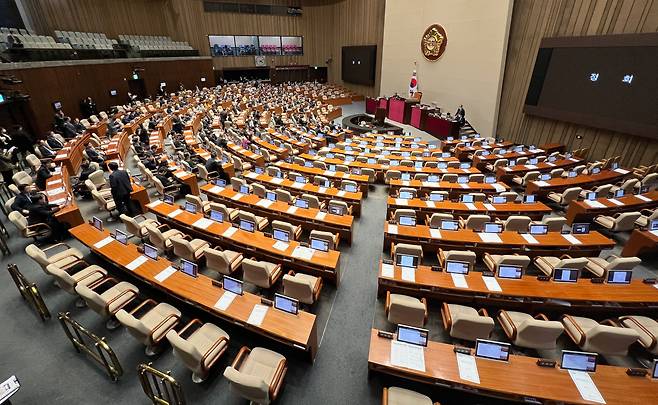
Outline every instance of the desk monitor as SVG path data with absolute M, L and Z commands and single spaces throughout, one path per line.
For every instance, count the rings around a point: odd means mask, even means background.
M 656 379 L 658 379 L 658 359 L 656 359 L 653 361 L 653 365 L 651 374 L 651 378 Z
M 266 199 L 271 201 L 275 201 L 277 200 L 277 196 L 275 192 L 269 191 L 267 191 L 266 194 Z
M 619 168 L 619 163 L 617 162 L 613 162 L 611 165 L 611 169 L 614 170 L 618 168 Z
M 433 175 L 429 175 L 427 179 L 427 182 L 436 182 L 440 181 L 440 180 L 439 176 L 432 174 Z
M 595 192 L 588 192 L 586 197 L 588 201 L 589 200 L 592 201 L 596 200 L 597 196 L 597 193 Z
M 346 145 L 345 148 L 346 151 L 352 151 L 352 147 L 348 145 Z M 350 142 L 350 140 L 346 140 L 346 142 Z
M 226 182 L 224 179 L 215 179 L 214 184 L 217 186 L 221 187 L 225 187 L 227 183 Z
M 288 232 L 284 230 L 274 228 L 273 231 L 273 238 L 276 240 L 284 242 L 289 242 L 290 238 L 289 232 Z
M 399 161 L 397 160 L 390 160 L 389 165 L 390 166 L 397 166 L 399 165 Z
M 443 194 L 435 193 L 430 193 L 429 197 L 430 201 L 439 202 L 443 201 L 444 200 L 444 196 Z
M 165 194 L 163 197 L 163 202 L 167 204 L 172 205 L 174 204 L 174 196 L 170 194 Z
M 397 330 L 397 339 L 398 341 L 415 345 L 425 347 L 428 345 L 429 331 L 425 329 L 399 324 Z
M 568 178 L 573 178 L 577 176 L 577 172 L 573 171 L 569 171 L 568 174 Z
M 343 208 L 342 206 L 334 205 L 329 205 L 328 208 L 329 213 L 336 215 L 344 215 Z
M 242 230 L 249 232 L 254 232 L 255 230 L 255 222 L 244 219 L 240 219 L 239 224 L 239 228 Z
M 443 152 L 441 155 L 442 158 L 449 158 L 451 157 L 451 153 L 449 152 Z
M 308 201 L 304 199 L 300 198 L 297 198 L 295 201 L 294 205 L 299 208 L 308 208 L 309 206 Z
M 469 179 L 468 176 L 459 176 L 457 180 L 457 183 L 460 184 L 465 184 L 469 183 Z
M 454 139 L 454 137 L 450 136 L 449 136 L 445 139 L 448 141 L 453 141 Z
M 630 284 L 632 277 L 632 270 L 609 270 L 607 277 L 607 284 Z
M 474 196 L 471 194 L 462 194 L 461 197 L 461 202 L 464 203 L 473 203 L 474 201 Z
M 503 155 L 507 154 L 508 150 L 507 152 L 507 149 L 500 149 L 499 154 L 499 155 Z M 514 164 L 516 164 L 516 160 L 512 160 L 514 161 Z
M 464 145 L 466 147 L 471 147 L 471 142 L 465 142 Z
M 481 154 L 481 156 L 487 156 L 491 153 L 487 150 L 483 150 Z
M 556 161 L 557 159 L 557 157 L 555 156 L 549 156 L 547 159 L 548 162 L 552 162 L 551 163 Z
M 304 163 L 304 167 L 309 167 L 309 168 L 313 167 L 313 165 L 311 161 L 305 161 Z
M 484 224 L 484 233 L 502 233 L 503 231 L 503 224 L 494 222 L 489 222 Z
M 470 265 L 468 262 L 447 260 L 445 264 L 445 269 L 447 273 L 458 274 L 464 274 L 464 275 L 468 274 L 470 269 Z
M 495 204 L 503 204 L 507 202 L 506 197 L 504 196 L 493 196 L 492 199 L 492 203 Z
M 410 173 L 402 173 L 401 176 L 401 180 L 406 181 L 407 181 L 411 180 L 411 176 Z
M 488 359 L 502 361 L 508 361 L 510 352 L 510 344 L 508 343 L 494 341 L 482 339 L 477 339 L 476 342 L 475 352 L 475 356 Z
M 306 183 L 306 178 L 303 176 L 295 176 L 295 177 L 294 181 L 298 183 L 302 183 L 302 184 Z
M 117 229 L 115 232 L 114 238 L 121 243 L 125 245 L 127 245 L 128 241 L 128 237 L 127 234 L 122 231 Z
M 334 154 L 332 153 L 327 153 L 326 156 L 328 158 L 334 158 Z
M 396 265 L 401 267 L 405 267 L 416 268 L 418 265 L 419 259 L 418 257 L 414 255 L 402 254 L 399 253 L 395 255 L 396 261 Z
M 157 248 L 149 244 L 144 243 L 144 255 L 149 258 L 153 260 L 157 260 L 158 254 L 158 252 Z
M 454 220 L 442 220 L 441 223 L 441 230 L 451 230 L 455 231 L 458 230 L 459 226 L 458 227 L 458 222 Z
M 601 169 L 598 167 L 596 167 L 592 169 L 592 174 L 597 174 L 601 172 Z
M 412 199 L 413 199 L 413 193 L 408 191 L 401 191 L 398 198 L 403 199 L 407 199 L 405 200 Z
M 278 309 L 285 312 L 295 315 L 297 315 L 299 311 L 299 301 L 296 299 L 283 295 L 284 294 L 275 293 L 274 308 Z
M 590 229 L 590 224 L 588 223 L 574 223 L 572 226 L 572 234 L 588 234 Z
M 624 194 L 625 194 L 623 189 L 618 189 L 620 190 L 616 190 L 614 196 L 616 197 L 614 198 L 619 198 L 624 196 Z
M 542 224 L 531 224 L 529 228 L 529 231 L 531 235 L 544 235 L 548 233 L 548 225 Z
M 563 369 L 570 370 L 591 372 L 595 372 L 597 363 L 597 354 L 595 353 L 562 350 L 562 354 L 560 367 Z
M 494 176 L 485 176 L 485 183 L 487 184 L 491 184 L 496 183 L 496 177 Z
M 197 205 L 191 202 L 187 201 L 185 203 L 184 210 L 190 213 L 195 214 L 197 210 Z
M 543 181 L 547 181 L 552 179 L 552 175 L 549 173 L 544 173 L 540 175 L 540 180 Z
M 227 276 L 223 276 L 223 289 L 238 295 L 243 295 L 243 282 L 234 278 Z
M 536 165 L 538 163 L 538 159 L 536 158 L 531 158 L 533 159 L 529 159 L 528 162 L 531 165 Z
M 249 186 L 247 185 L 240 185 L 239 190 L 240 193 L 243 194 L 249 194 Z
M 498 277 L 508 279 L 521 279 L 523 270 L 522 266 L 502 264 L 498 266 Z
M 361 175 L 361 173 L 362 173 L 360 168 L 353 168 L 352 170 L 352 174 L 357 175 Z
M 310 241 L 310 247 L 313 249 L 325 252 L 328 252 L 329 248 L 329 242 L 321 239 L 311 238 Z
M 658 219 L 655 219 L 651 221 L 648 228 L 651 231 L 657 231 L 658 229 Z
M 211 210 L 210 213 L 210 219 L 219 223 L 222 223 L 223 221 L 223 213 L 220 211 L 215 210 Z
M 516 166 L 516 160 L 514 159 L 509 159 L 508 164 L 509 167 L 513 167 Z M 502 151 L 499 154 L 503 155 Z
M 182 273 L 195 278 L 198 277 L 198 268 L 197 264 L 187 260 L 183 259 L 181 259 L 181 263 L 180 270 Z
M 437 165 L 438 168 L 441 169 L 447 169 L 448 165 L 446 162 L 438 162 Z
M 368 158 L 367 161 L 368 164 L 376 164 L 377 160 L 374 158 Z
M 579 274 L 579 269 L 563 268 L 555 268 L 553 274 L 553 280 L 557 282 L 570 282 L 574 283 L 577 282 Z
M 471 166 L 471 164 L 467 162 L 463 162 L 461 163 L 460 164 L 460 169 L 469 169 Z
M 355 185 L 351 184 L 345 184 L 344 189 L 344 191 L 351 192 L 357 192 L 357 187 Z
M 332 164 L 331 163 L 328 167 L 328 170 L 332 172 L 335 172 L 336 170 L 336 165 Z
M 100 231 L 103 231 L 103 221 L 97 217 L 93 215 L 92 219 L 92 223 L 95 228 Z
M 255 166 L 255 173 L 258 174 L 262 174 L 264 173 L 264 169 L 261 167 L 257 166 L 256 168 Z
M 327 188 L 330 188 L 331 186 L 331 184 L 329 180 L 324 180 L 321 184 L 320 186 Z
M 416 226 L 416 218 L 411 216 L 400 216 L 399 219 L 399 225 L 408 226 Z
M 414 163 L 414 167 L 418 169 L 422 169 L 423 167 L 423 162 L 421 161 L 417 161 Z
M 535 203 L 536 200 L 535 195 L 531 194 L 527 195 L 526 194 L 523 198 L 523 203 Z

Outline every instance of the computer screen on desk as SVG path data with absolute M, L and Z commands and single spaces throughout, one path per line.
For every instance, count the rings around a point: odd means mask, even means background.
M 461 197 L 461 202 L 466 203 L 473 203 L 474 201 L 474 196 L 471 194 L 462 194 Z
M 607 276 L 607 284 L 629 284 L 632 279 L 632 270 L 609 270 Z
M 93 215 L 92 220 L 93 225 L 97 230 L 102 231 L 103 229 L 103 221 L 97 217 Z
M 458 227 L 458 222 L 453 220 L 442 220 L 441 223 L 441 230 L 458 230 L 459 226 Z
M 255 230 L 255 223 L 251 221 L 243 219 L 240 219 L 239 224 L 239 228 L 242 230 L 250 232 L 254 232 Z
M 115 239 L 121 243 L 125 245 L 127 245 L 127 234 L 122 231 L 117 229 L 116 231 L 115 229 Z
M 247 185 L 240 185 L 239 190 L 240 193 L 243 194 L 249 194 L 249 186 Z
M 169 204 L 169 205 L 173 205 L 174 201 L 174 199 L 173 195 L 169 194 L 165 194 L 163 197 L 163 202 Z
M 655 379 L 658 379 L 658 359 L 655 359 L 653 362 L 652 372 L 651 373 L 651 377 Z
M 289 232 L 279 229 L 274 228 L 276 229 L 273 229 L 273 238 L 276 240 L 284 242 L 289 242 L 290 238 L 289 237 Z
M 408 173 L 402 173 L 401 176 L 401 180 L 406 181 L 412 180 L 411 179 L 411 175 Z
M 552 176 L 550 173 L 544 173 L 540 175 L 540 180 L 542 181 L 546 181 L 551 180 Z
M 415 226 L 416 224 L 416 218 L 411 216 L 400 216 L 399 219 L 399 225 L 410 226 Z
M 298 183 L 304 183 L 306 182 L 306 178 L 303 176 L 295 176 L 295 177 L 294 181 Z
M 594 201 L 592 200 L 596 200 L 597 196 L 597 193 L 595 192 L 588 192 L 587 195 L 587 200 Z
M 580 271 L 576 269 L 564 268 L 555 268 L 553 274 L 553 280 L 559 282 L 577 282 L 578 276 Z
M 220 223 L 223 222 L 223 213 L 219 211 L 215 210 L 211 210 L 210 213 L 210 219 L 212 220 Z
M 242 295 L 243 293 L 243 282 L 234 278 L 227 276 L 223 276 L 223 288 L 228 291 L 238 295 Z
M 308 201 L 304 199 L 300 198 L 297 198 L 294 205 L 299 208 L 308 208 L 309 206 Z
M 311 238 L 310 241 L 310 247 L 313 249 L 320 251 L 327 252 L 329 249 L 329 242 L 321 239 Z
M 596 370 L 597 360 L 597 354 L 593 353 L 563 350 L 562 352 L 561 363 L 560 367 L 564 369 L 580 371 L 593 372 Z
M 399 198 L 402 199 L 412 199 L 413 197 L 413 193 L 408 191 L 401 191 L 399 194 Z
M 530 234 L 535 235 L 543 235 L 548 233 L 548 225 L 542 224 L 531 224 L 529 230 L 530 228 Z
M 446 169 L 448 166 L 449 165 L 445 162 L 438 162 L 437 167 L 440 169 Z
M 355 185 L 351 184 L 345 184 L 344 189 L 344 191 L 351 192 L 355 192 L 357 191 L 357 187 Z
M 522 266 L 512 265 L 501 264 L 498 268 L 498 277 L 502 278 L 511 279 L 522 279 Z
M 493 196 L 492 199 L 492 203 L 495 204 L 502 204 L 506 203 L 506 197 L 502 196 Z
M 271 191 L 267 191 L 266 194 L 266 199 L 272 201 L 276 201 L 277 199 L 276 193 Z
M 447 273 L 458 274 L 464 274 L 464 275 L 469 273 L 470 266 L 468 262 L 447 260 L 445 264 L 445 269 Z
M 401 254 L 396 254 L 396 265 L 402 267 L 409 267 L 416 268 L 418 265 L 418 257 L 413 255 Z
M 590 229 L 590 224 L 588 223 L 574 223 L 572 226 L 572 234 L 588 234 Z
M 436 193 L 431 193 L 429 196 L 430 201 L 436 202 L 440 202 L 443 201 L 444 197 L 442 194 Z
M 510 344 L 508 343 L 487 340 L 481 339 L 476 340 L 475 356 L 478 357 L 494 360 L 505 361 L 509 361 L 510 348 Z
M 264 173 L 264 169 L 262 167 L 256 166 L 258 167 L 254 167 L 256 168 L 254 169 L 256 174 L 262 174 Z
M 487 184 L 491 184 L 496 183 L 496 177 L 492 176 L 485 176 L 485 183 Z
M 658 220 L 652 220 L 650 224 L 649 225 L 649 230 L 652 231 L 657 231 L 658 229 Z
M 329 205 L 328 208 L 329 213 L 336 215 L 343 215 L 344 213 L 343 207 L 336 205 Z
M 189 276 L 197 278 L 198 274 L 198 269 L 197 264 L 194 263 L 184 259 L 181 259 L 181 264 L 180 271 L 185 274 Z
M 499 223 L 491 222 L 487 223 L 485 223 L 484 230 L 485 233 L 501 233 L 503 230 L 503 224 Z
M 274 307 L 282 311 L 292 314 L 297 315 L 299 310 L 299 301 L 293 298 L 277 293 L 276 292 L 274 302 Z
M 227 183 L 226 182 L 225 180 L 221 179 L 216 179 L 214 182 L 215 185 L 221 187 L 225 187 Z
M 149 258 L 155 260 L 157 260 L 158 254 L 157 248 L 149 244 L 144 243 L 144 255 Z
M 458 184 L 467 184 L 469 182 L 469 178 L 466 176 L 459 176 L 458 179 Z
M 526 203 L 534 203 L 535 201 L 535 195 L 529 194 L 531 195 L 525 195 L 523 199 L 523 202 Z
M 185 211 L 186 211 L 193 214 L 196 213 L 197 209 L 197 205 L 191 202 L 185 202 L 185 206 L 184 207 Z
M 399 324 L 397 330 L 397 339 L 398 341 L 415 345 L 425 347 L 428 345 L 429 331 L 425 329 Z

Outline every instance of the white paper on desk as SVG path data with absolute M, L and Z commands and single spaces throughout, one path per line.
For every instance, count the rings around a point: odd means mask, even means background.
M 647 202 L 651 201 L 651 199 L 643 195 L 636 195 L 635 197 L 642 200 Z
M 405 199 L 401 199 L 397 198 L 399 199 L 395 199 L 395 204 L 398 205 L 402 205 L 406 206 L 407 204 L 407 200 Z
M 389 224 L 388 227 L 388 232 L 392 234 L 397 234 L 398 230 L 398 229 L 397 225 L 393 225 Z
M 570 376 L 572 380 L 579 392 L 582 398 L 585 400 L 594 402 L 604 404 L 606 403 L 600 392 L 593 381 L 588 373 L 583 371 L 572 370 L 568 370 Z
M 388 278 L 394 278 L 394 266 L 390 264 L 382 263 L 382 276 Z
M 468 288 L 468 285 L 464 274 L 451 273 L 451 276 L 454 286 L 458 288 Z
M 62 168 L 62 166 L 56 166 L 54 172 L 56 174 L 61 174 Z
M 545 164 L 551 167 L 554 167 L 555 165 L 554 163 L 550 162 L 545 162 Z
M 621 174 L 625 174 L 629 173 L 629 171 L 621 168 L 616 168 L 618 169 L 614 169 L 614 171 Z
M 61 193 L 66 191 L 67 190 L 63 187 L 58 187 L 58 188 L 47 191 L 46 195 L 47 194 L 49 196 L 53 196 L 53 195 Z
M 574 236 L 570 234 L 562 234 L 563 237 L 572 244 L 581 244 L 583 243 Z
M 194 227 L 204 229 L 204 230 L 208 228 L 214 221 L 211 220 L 206 218 L 200 218 L 191 225 Z
M 230 198 L 233 200 L 240 200 L 243 196 L 243 194 L 241 193 L 237 193 L 235 194 Z
M 530 244 L 537 244 L 539 243 L 533 235 L 529 234 L 521 234 L 522 237 Z
M 98 249 L 101 248 L 110 243 L 114 240 L 111 236 L 109 236 L 99 241 L 94 244 L 94 248 Z
M 341 196 L 339 197 L 345 196 L 346 192 L 343 190 L 341 190 L 337 192 L 337 196 Z
M 214 307 L 220 310 L 226 310 L 237 296 L 238 295 L 234 293 L 229 291 L 224 291 L 223 295 L 219 298 L 219 300 L 215 303 Z
M 304 183 L 297 182 L 293 182 L 292 187 L 299 189 L 303 188 L 304 184 Z
M 487 203 L 485 203 L 483 204 L 485 208 L 489 211 L 495 211 L 496 209 L 494 205 Z
M 175 218 L 175 217 L 183 212 L 181 209 L 177 209 L 166 215 L 171 218 Z
M 530 165 L 526 164 L 525 167 L 525 168 L 530 169 L 537 169 L 537 166 L 535 165 Z
M 502 289 L 497 281 L 495 277 L 493 277 L 483 276 L 482 278 L 485 285 L 488 290 L 494 292 L 502 292 Z
M 319 187 L 318 190 L 319 193 L 326 193 L 327 189 L 326 187 Z
M 331 176 L 336 174 L 336 172 L 328 170 L 326 170 L 322 173 L 326 176 Z
M 152 202 L 146 205 L 148 206 L 146 207 L 153 208 L 161 204 L 162 202 L 162 200 L 157 200 Z
M 256 304 L 253 308 L 251 313 L 247 321 L 247 323 L 257 326 L 261 325 L 268 311 L 269 307 L 265 305 Z
M 67 198 L 65 197 L 66 198 L 62 198 L 52 201 L 48 202 L 51 204 L 58 205 L 62 205 L 66 202 Z
M 612 198 L 613 199 L 608 199 L 608 201 L 618 206 L 622 206 L 625 205 L 624 203 L 616 199 Z
M 284 179 L 283 178 L 275 177 L 273 178 L 272 178 L 271 182 L 275 184 L 279 184 L 283 183 Z
M 584 203 L 593 208 L 605 208 L 606 206 L 600 202 L 595 200 L 585 200 Z
M 301 246 L 296 246 L 292 253 L 293 257 L 305 260 L 311 260 L 312 256 L 313 256 L 314 250 L 310 248 Z
M 148 258 L 142 255 L 141 255 L 135 259 L 128 264 L 126 266 L 127 269 L 133 271 L 136 269 L 148 260 Z
M 459 374 L 460 379 L 471 382 L 476 384 L 480 384 L 479 374 L 478 371 L 476 361 L 474 356 L 469 355 L 461 353 L 456 353 L 456 357 Z
M 506 171 L 510 171 L 513 169 L 510 167 L 504 167 L 503 169 Z
M 549 183 L 545 181 L 539 180 L 541 181 L 534 181 L 535 184 L 540 187 L 544 187 L 549 185 Z
M 492 185 L 496 191 L 497 192 L 501 192 L 505 191 L 505 187 L 502 185 L 497 183 L 493 183 Z
M 658 236 L 658 230 L 653 230 L 655 231 L 650 231 L 648 232 L 654 235 L 654 236 Z M 658 288 L 658 284 L 654 284 L 655 287 Z
M 227 229 L 227 230 L 223 232 L 222 236 L 228 238 L 229 238 L 239 229 L 232 226 Z
M 470 169 L 462 169 L 461 168 L 462 172 L 466 173 L 470 173 Z
M 405 186 L 409 186 L 410 182 L 411 181 L 404 180 L 400 182 L 403 184 L 401 185 Z
M 326 216 L 326 213 L 321 211 L 317 213 L 315 217 L 316 220 L 324 220 Z
M 52 180 L 47 182 L 47 185 L 52 185 L 57 184 L 62 182 L 62 181 L 61 177 L 60 179 Z
M 502 243 L 502 241 L 498 234 L 494 233 L 489 233 L 482 232 L 478 233 L 478 235 L 483 242 L 488 243 Z
M 176 269 L 171 266 L 168 266 L 168 267 L 156 275 L 155 278 L 158 282 L 163 282 L 177 271 Z
M 469 184 L 461 183 L 460 182 L 459 186 L 464 189 L 465 189 L 469 188 Z
M 394 340 L 391 344 L 390 361 L 391 365 L 425 372 L 424 347 L 410 344 Z
M 401 267 L 401 276 L 402 280 L 410 282 L 415 282 L 415 269 L 411 267 Z
M 441 235 L 440 229 L 430 228 L 430 234 L 431 238 L 437 239 L 441 239 L 442 236 Z
M 67 158 L 68 155 L 66 154 L 60 154 L 62 155 L 57 155 L 56 158 L 59 159 Z
M 209 189 L 209 192 L 216 194 L 217 194 L 224 190 L 224 187 L 217 186 L 215 185 Z
M 432 208 L 436 208 L 435 202 L 433 201 L 428 201 L 430 200 L 426 201 L 426 203 L 427 207 Z
M 284 251 L 288 249 L 289 245 L 288 243 L 281 241 L 276 241 L 273 245 L 272 247 L 277 250 L 282 251 Z
M 260 199 L 256 204 L 257 206 L 261 206 L 262 207 L 267 208 L 273 204 L 273 201 L 266 199 Z
M 252 178 L 252 179 L 257 177 L 258 175 L 259 174 L 252 172 L 250 172 L 246 174 L 246 177 L 251 178 Z
M 477 210 L 476 206 L 472 203 L 465 203 L 465 205 L 468 209 L 472 211 L 476 211 Z
M 290 206 L 286 211 L 286 213 L 290 214 L 294 214 L 297 210 L 297 207 L 295 206 Z

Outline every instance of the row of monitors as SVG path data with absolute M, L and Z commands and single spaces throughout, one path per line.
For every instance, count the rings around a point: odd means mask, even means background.
M 568 370 L 591 372 L 596 372 L 598 353 L 563 350 L 561 357 L 560 368 Z M 509 343 L 495 341 L 482 339 L 476 339 L 475 356 L 481 358 L 492 360 L 508 362 L 511 348 Z M 428 346 L 429 336 L 429 330 L 400 324 L 397 329 L 397 340 L 409 344 L 424 347 Z M 658 360 L 654 360 L 653 367 L 651 373 L 651 378 L 658 378 Z
M 358 192 L 358 187 L 352 184 L 348 183 L 344 185 L 343 190 L 349 192 Z M 309 182 L 305 176 L 298 175 L 292 180 L 296 183 L 304 184 Z M 260 175 L 265 173 L 263 167 L 256 166 L 254 170 L 255 173 Z M 328 179 L 322 184 L 319 185 L 327 188 L 331 187 L 331 183 Z M 278 170 L 274 176 L 278 178 L 283 178 L 283 174 Z M 242 193 L 247 195 L 248 192 Z M 353 172 L 354 175 L 358 173 Z
M 230 56 L 248 56 L 263 55 L 267 56 L 288 55 L 303 55 L 303 37 L 299 36 L 278 36 L 234 35 L 208 35 L 211 56 L 217 57 Z

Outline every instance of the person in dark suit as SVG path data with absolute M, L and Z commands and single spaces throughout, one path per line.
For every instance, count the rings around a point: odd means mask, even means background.
M 51 239 L 56 241 L 64 239 L 67 233 L 67 227 L 63 224 L 57 221 L 54 215 L 61 208 L 57 205 L 53 204 L 48 204 L 45 200 L 45 196 L 41 193 L 37 193 L 31 196 L 32 202 L 28 208 L 28 225 L 32 225 L 40 223 L 45 223 L 52 229 Z
M 37 171 L 35 182 L 36 187 L 40 190 L 44 191 L 46 188 L 46 183 L 48 178 L 52 177 L 52 173 L 51 170 L 54 169 L 55 165 L 52 161 L 47 161 L 42 164 Z
M 81 172 L 79 176 L 77 181 L 73 187 L 73 192 L 79 194 L 85 197 L 91 197 L 91 195 L 84 183 L 89 177 L 89 175 L 95 171 L 93 167 L 85 160 L 81 165 Z
M 88 144 L 85 149 L 85 151 L 89 159 L 89 160 L 102 164 L 104 161 L 104 157 L 102 157 L 100 153 L 95 150 L 91 145 L 92 144 Z
M 44 159 L 49 158 L 53 159 L 56 155 L 56 152 L 52 149 L 50 147 L 46 141 L 44 140 L 43 140 L 39 142 L 38 149 Z
M 63 126 L 63 135 L 65 139 L 71 139 L 76 137 L 78 133 L 77 132 L 75 127 L 72 123 L 70 117 L 66 117 Z
M 51 131 L 48 135 L 46 141 L 46 142 L 51 149 L 56 150 L 62 149 L 64 146 L 61 141 L 60 141 L 55 137 L 53 132 Z
M 19 184 L 18 187 L 19 191 L 10 207 L 12 211 L 17 211 L 26 216 L 29 214 L 29 207 L 33 202 L 29 186 L 25 184 Z
M 110 171 L 109 180 L 111 189 L 111 193 L 120 214 L 124 214 L 127 213 L 130 217 L 134 216 L 134 212 L 130 198 L 130 195 L 132 191 L 132 185 L 128 173 L 124 170 L 119 170 L 117 162 L 111 162 L 107 165 Z

